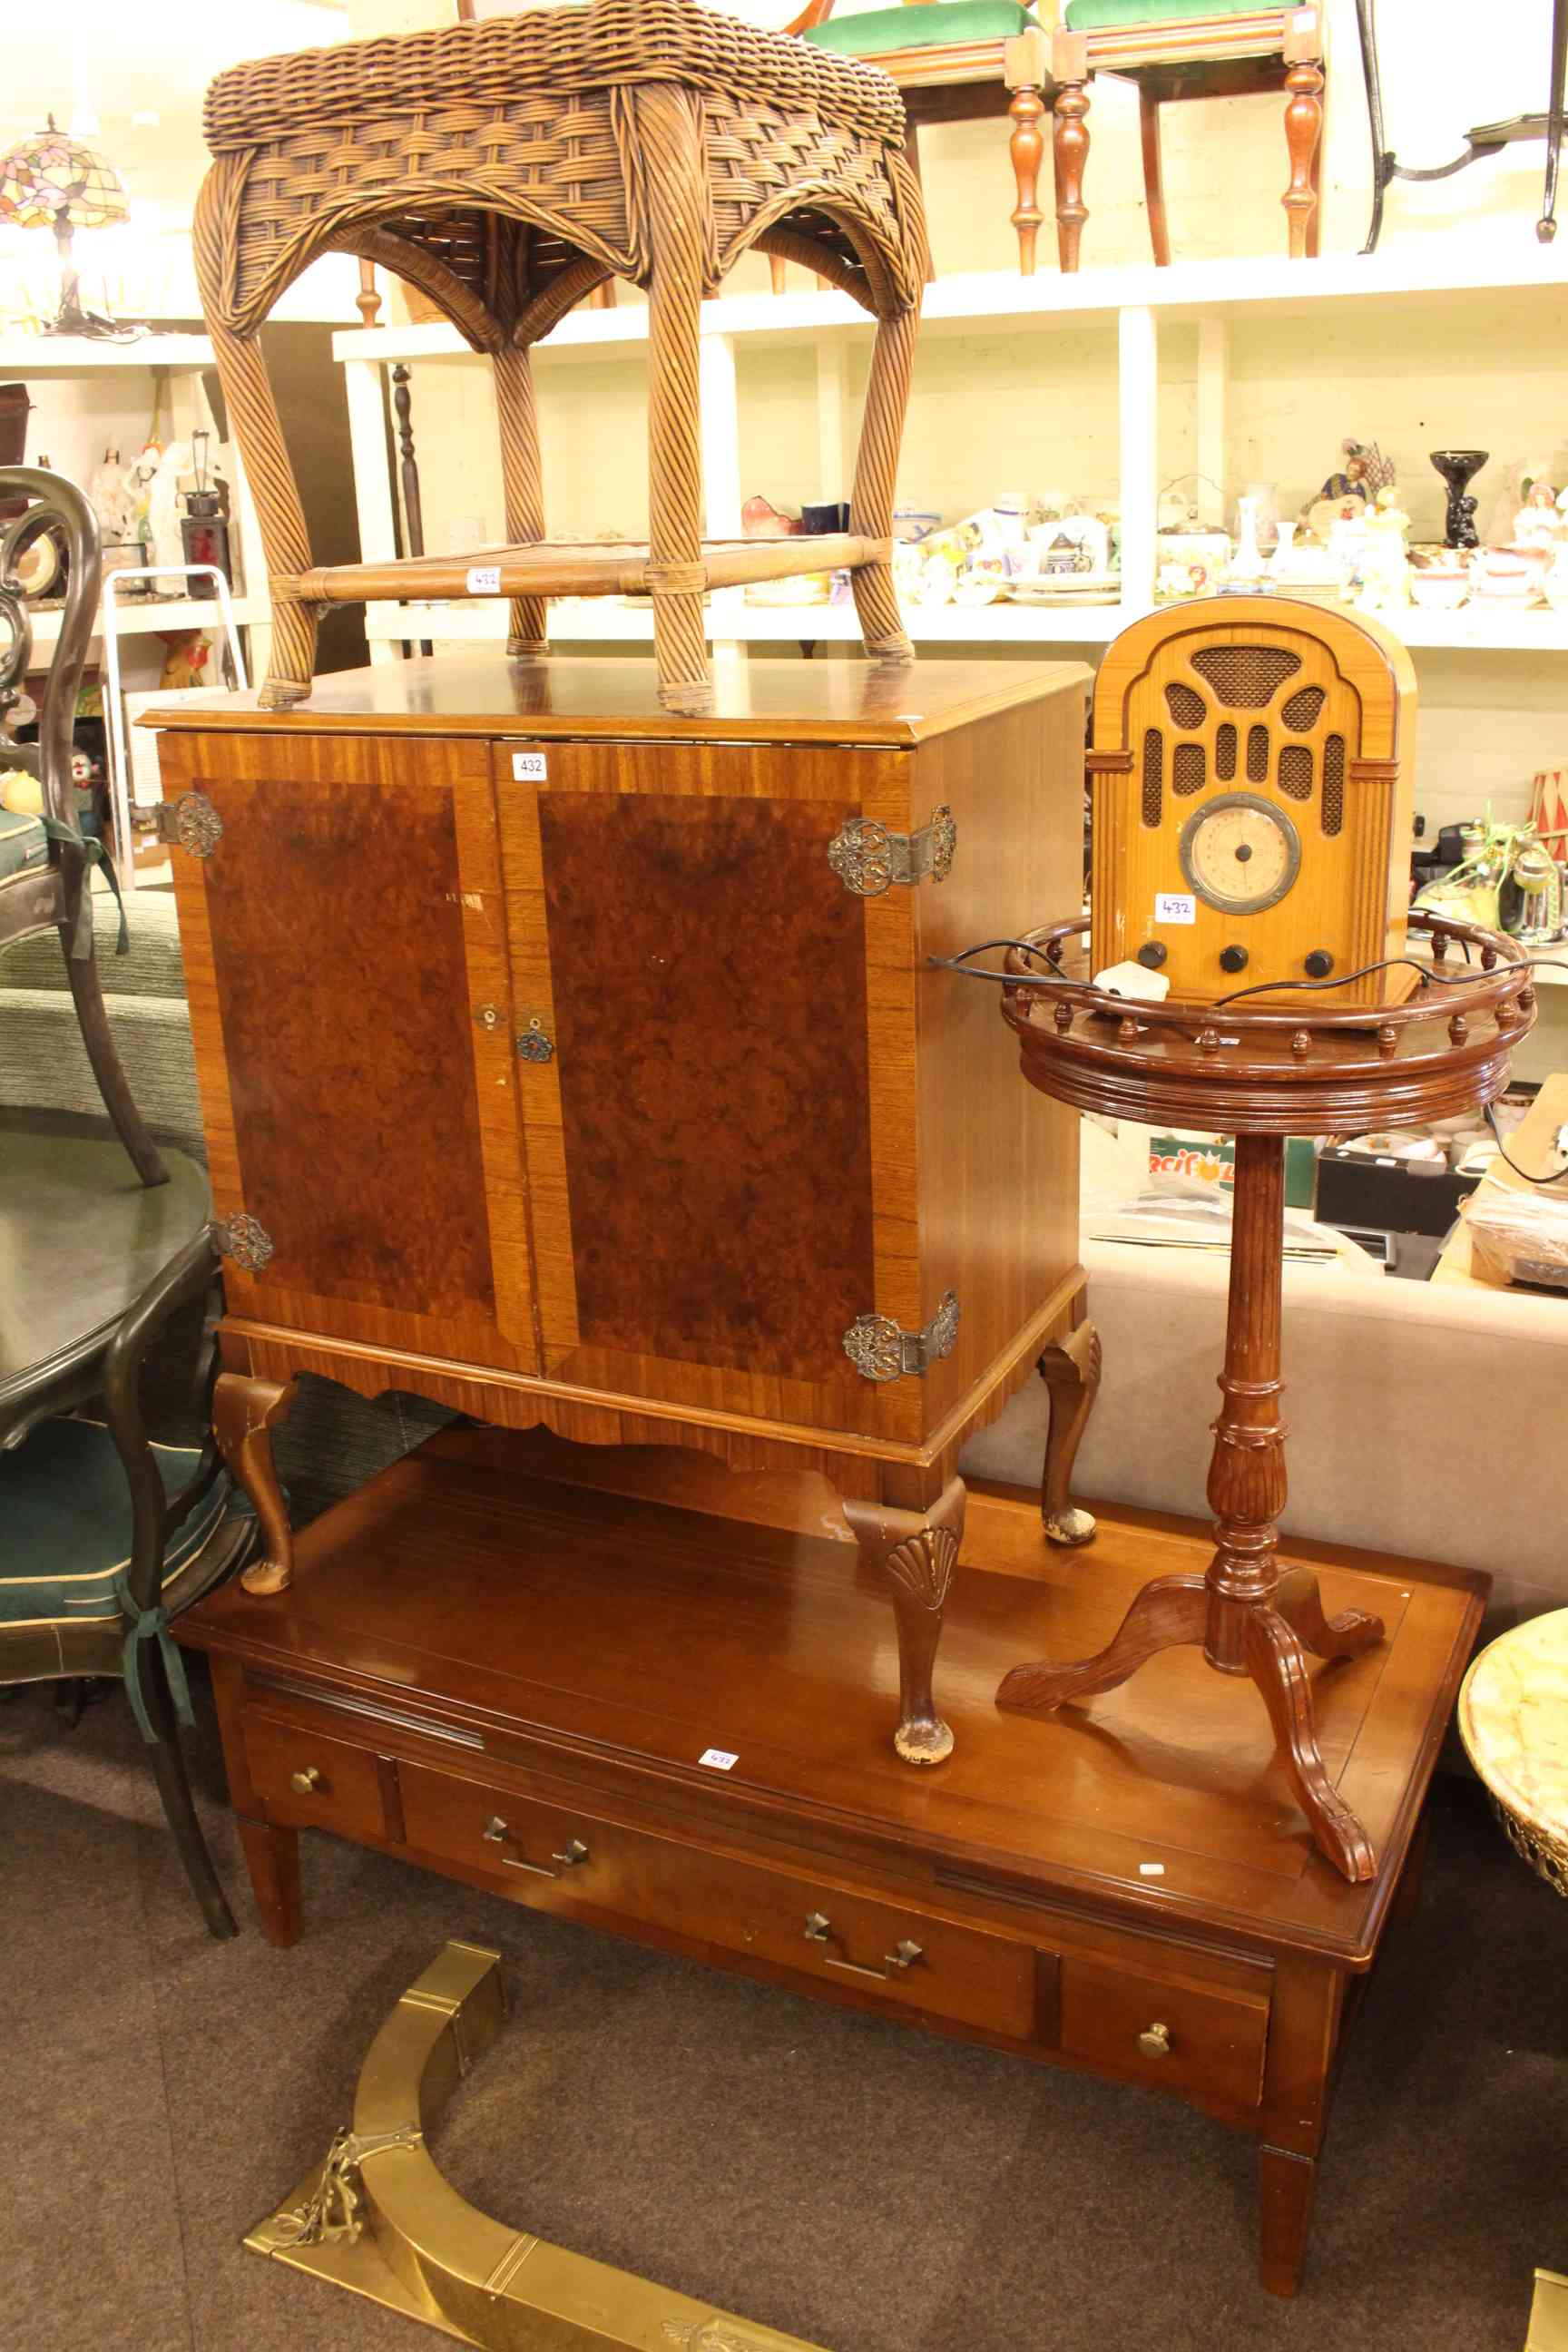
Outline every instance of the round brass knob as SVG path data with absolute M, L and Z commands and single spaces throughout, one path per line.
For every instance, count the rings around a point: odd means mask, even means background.
M 323 1777 L 319 1768 L 309 1766 L 292 1772 L 290 1776 L 290 1786 L 297 1794 L 307 1795 L 319 1791 L 323 1787 Z
M 1162 2022 L 1155 2022 L 1138 2035 L 1138 2046 L 1144 2055 L 1152 2059 L 1163 2059 L 1173 2053 L 1169 2027 Z

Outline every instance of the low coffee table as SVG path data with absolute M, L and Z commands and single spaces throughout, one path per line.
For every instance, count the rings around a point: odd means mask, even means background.
M 1373 1874 L 1350 1884 L 1316 1848 L 1250 1686 L 1212 1673 L 1198 1650 L 1172 1650 L 1087 1713 L 1035 1721 L 996 1709 L 997 1682 L 1020 1654 L 1078 1655 L 1104 1643 L 1151 1570 L 1201 1568 L 1212 1539 L 1194 1524 L 1112 1508 L 1089 1556 L 1044 1547 L 1036 1499 L 973 1494 L 973 1566 L 955 1571 L 940 1685 L 959 1739 L 942 1767 L 911 1776 L 884 1738 L 898 1667 L 879 1588 L 859 1570 L 854 1545 L 799 1528 L 800 1491 L 657 1449 L 594 1449 L 534 1433 L 447 1429 L 304 1530 L 289 1589 L 258 1597 L 230 1584 L 180 1618 L 175 1638 L 210 1654 L 232 1797 L 264 1931 L 281 1946 L 301 1934 L 299 1831 L 324 1830 L 481 1888 L 767 1981 L 1050 2063 L 1173 2092 L 1259 2142 L 1263 2284 L 1279 2294 L 1296 2290 L 1333 2068 L 1347 2021 L 1391 1916 L 1413 1890 L 1420 1810 L 1479 1617 L 1485 1580 L 1324 1545 L 1292 1543 L 1291 1558 L 1320 1571 L 1329 1610 L 1364 1609 L 1387 1627 L 1376 1649 L 1311 1671 L 1323 1768 L 1370 1833 Z

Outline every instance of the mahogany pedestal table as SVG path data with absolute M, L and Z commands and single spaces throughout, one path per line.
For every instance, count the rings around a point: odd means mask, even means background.
M 1269 1008 L 1251 1003 L 1247 989 L 1212 1003 L 1128 1001 L 1067 975 L 1063 950 L 1089 927 L 1081 918 L 1051 926 L 1008 950 L 1002 1011 L 1020 1039 L 1022 1073 L 1038 1088 L 1084 1110 L 1236 1136 L 1235 1187 L 1226 1339 L 1207 1496 L 1216 1517 L 1216 1547 L 1205 1575 L 1160 1576 L 1142 1587 L 1109 1646 L 1076 1664 L 1021 1664 L 1003 1679 L 997 1706 L 1038 1717 L 1119 1686 L 1163 1649 L 1196 1643 L 1218 1673 L 1251 1678 L 1266 1705 L 1281 1758 L 1320 1851 L 1352 1884 L 1373 1880 L 1378 1864 L 1370 1839 L 1326 1771 L 1317 1736 L 1309 1654 L 1325 1661 L 1354 1657 L 1384 1639 L 1382 1619 L 1353 1611 L 1328 1619 L 1311 1571 L 1279 1571 L 1278 1523 L 1287 1495 L 1280 1368 L 1285 1137 L 1405 1129 L 1468 1112 L 1496 1098 L 1507 1082 L 1511 1046 L 1533 1025 L 1535 1001 L 1528 959 L 1517 941 L 1417 911 L 1410 928 L 1431 938 L 1435 960 L 1405 1003 L 1377 1010 L 1329 1010 L 1310 982 L 1296 1005 L 1279 1005 L 1283 988 L 1265 982 Z M 1479 950 L 1479 966 L 1448 975 L 1442 968 L 1453 941 Z

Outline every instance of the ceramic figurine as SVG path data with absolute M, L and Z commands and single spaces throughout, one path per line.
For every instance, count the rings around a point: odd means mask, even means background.
M 1408 601 L 1408 562 L 1406 541 L 1410 517 L 1398 506 L 1396 491 L 1390 486 L 1379 489 L 1363 519 L 1359 608 L 1373 612 L 1387 612 L 1403 607 Z
M 1531 479 L 1521 506 L 1514 512 L 1510 546 L 1514 550 L 1541 547 L 1551 558 L 1563 542 L 1568 519 L 1552 485 L 1543 478 Z
M 121 463 L 119 448 L 111 444 L 105 448 L 103 461 L 93 474 L 88 494 L 100 525 L 100 540 L 103 544 L 119 543 L 132 536 L 125 467 Z
M 1342 446 L 1346 466 L 1325 479 L 1319 492 L 1302 507 L 1298 520 L 1314 539 L 1326 542 L 1333 521 L 1353 518 L 1355 507 L 1368 505 L 1380 489 L 1393 487 L 1395 470 L 1393 461 L 1384 457 L 1376 443 L 1362 444 L 1347 438 Z

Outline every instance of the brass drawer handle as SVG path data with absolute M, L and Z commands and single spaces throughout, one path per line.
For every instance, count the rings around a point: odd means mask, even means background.
M 923 1958 L 923 1948 L 910 1938 L 899 1940 L 894 1951 L 884 1956 L 885 1966 L 880 1969 L 829 1956 L 825 1956 L 825 1965 L 841 1971 L 883 1982 L 889 1981 L 892 1971 L 905 1971 Z M 805 1935 L 807 1940 L 825 1944 L 835 1936 L 831 1922 L 824 1913 L 813 1912 L 807 1916 L 805 1925 Z
M 1173 2054 L 1169 2026 L 1162 2022 L 1155 2022 L 1138 2035 L 1138 2046 L 1145 2056 L 1153 2059 L 1163 2059 Z
M 589 1848 L 580 1840 L 574 1838 L 568 1840 L 563 1849 L 552 1853 L 552 1861 L 562 1865 L 562 1871 L 530 1862 L 519 1856 L 509 1854 L 502 1857 L 507 1866 L 552 1879 L 559 1877 L 563 1872 L 587 1863 L 591 1859 Z M 510 1842 L 513 1833 L 502 1816 L 493 1815 L 485 1823 L 482 1833 L 486 1841 L 502 1845 Z
M 321 1791 L 324 1787 L 323 1776 L 320 1769 L 314 1766 L 310 1766 L 293 1771 L 290 1775 L 290 1787 L 297 1794 L 307 1795 Z

